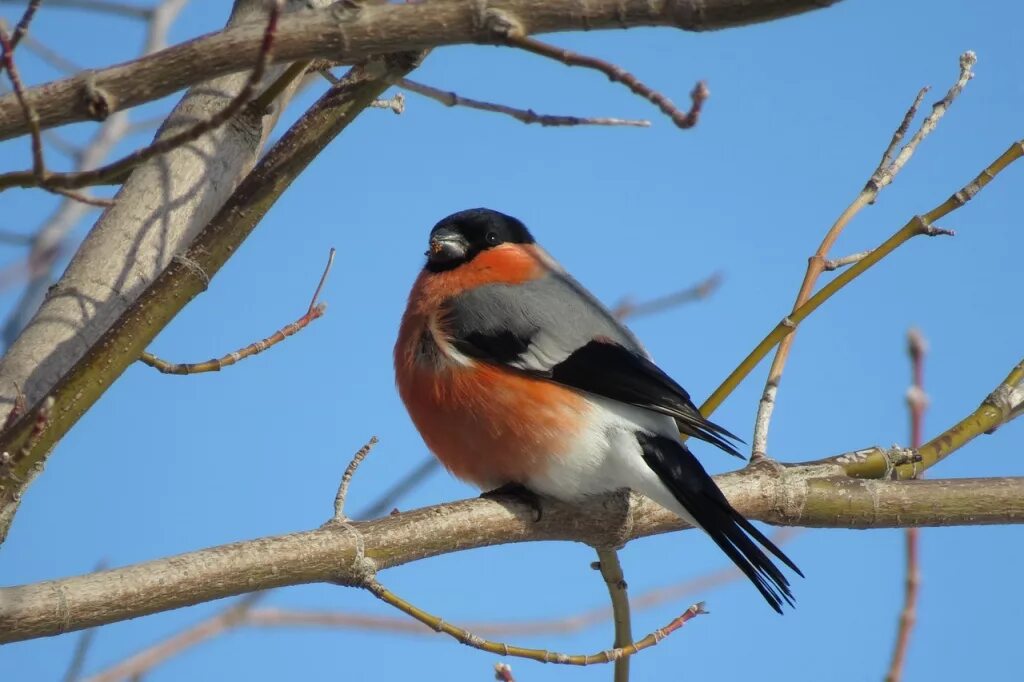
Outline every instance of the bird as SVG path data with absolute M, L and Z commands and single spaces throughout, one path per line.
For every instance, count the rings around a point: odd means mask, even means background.
M 706 533 L 751 582 L 775 611 L 795 604 L 788 579 L 764 549 L 802 577 L 801 570 L 748 520 L 735 510 L 680 436 L 702 440 L 738 458 L 735 435 L 703 417 L 683 388 L 656 365 L 634 334 L 542 248 L 521 220 L 491 209 L 475 208 L 451 214 L 431 228 L 425 265 L 412 286 L 393 353 L 397 391 L 427 447 L 454 476 L 485 491 L 521 490 L 529 494 L 574 503 L 591 496 L 627 488 L 639 492 Z

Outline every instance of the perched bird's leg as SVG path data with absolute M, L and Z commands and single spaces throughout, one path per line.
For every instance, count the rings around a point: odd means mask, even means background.
M 538 522 L 541 520 L 543 513 L 541 497 L 536 493 L 519 483 L 510 482 L 502 485 L 492 490 L 482 492 L 479 497 L 492 499 L 497 497 L 506 496 L 513 497 L 530 506 L 534 513 L 534 522 Z

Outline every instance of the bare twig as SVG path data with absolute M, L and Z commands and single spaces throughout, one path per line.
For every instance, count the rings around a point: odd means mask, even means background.
M 635 94 L 649 101 L 656 106 L 681 129 L 689 129 L 696 125 L 704 104 L 710 93 L 704 81 L 698 81 L 690 94 L 691 108 L 686 112 L 679 110 L 666 96 L 643 83 L 635 76 L 616 65 L 601 59 L 573 52 L 509 30 L 498 34 L 502 41 L 507 45 L 562 62 L 568 66 L 577 66 L 596 70 L 604 74 L 613 82 L 620 83 L 628 88 Z
M 430 48 L 435 46 L 496 41 L 490 21 L 480 21 L 481 7 L 476 3 L 451 2 L 415 3 L 375 3 L 338 21 L 339 5 L 292 13 L 282 19 L 274 57 L 283 63 L 327 57 L 337 63 L 353 64 L 375 55 Z M 735 0 L 667 0 L 655 4 L 645 0 L 589 0 L 583 10 L 577 0 L 546 0 L 543 11 L 532 11 L 541 5 L 521 0 L 504 0 L 487 4 L 487 19 L 497 14 L 528 13 L 529 32 L 535 34 L 569 30 L 622 28 L 632 26 L 673 26 L 688 31 L 714 30 L 760 22 L 822 8 L 839 0 L 761 0 L 736 4 Z M 178 44 L 157 55 L 92 71 L 88 76 L 115 111 L 160 98 L 195 83 L 250 68 L 260 40 L 260 28 L 247 23 Z M 94 118 L 93 114 L 79 105 L 85 77 L 77 76 L 30 89 L 26 95 L 38 110 L 43 128 Z M 0 140 L 28 132 L 9 98 L 0 97 Z
M 429 634 L 433 631 L 421 623 L 398 616 L 374 615 L 322 610 L 300 610 L 265 607 L 250 609 L 232 623 L 234 627 L 295 628 L 299 627 L 351 629 L 363 631 L 415 634 Z M 477 622 L 466 624 L 466 629 L 481 635 L 495 636 L 561 634 L 576 632 L 607 621 L 614 614 L 611 606 L 605 606 L 562 617 L 540 620 L 512 622 Z M 217 629 L 205 621 L 188 629 L 206 633 L 202 638 L 187 636 L 183 633 L 173 636 L 181 645 L 167 648 L 164 641 L 146 648 L 112 667 L 99 672 L 88 682 L 109 682 L 144 671 L 131 667 L 128 661 L 147 662 L 147 671 L 171 657 L 227 631 Z M 730 566 L 700 577 L 649 590 L 634 597 L 630 602 L 634 610 L 648 609 L 699 592 L 704 592 L 745 577 L 736 567 Z M 780 528 L 770 537 L 774 544 L 781 546 L 800 533 L 800 529 Z M 208 620 L 219 620 L 224 616 L 222 611 Z M 234 603 L 225 610 L 236 608 Z
M 47 7 L 60 8 L 81 9 L 90 11 L 105 12 L 143 20 L 148 20 L 153 13 L 153 9 L 149 7 L 144 7 L 123 2 L 118 2 L 110 0 L 48 0 Z M 0 0 L 0 3 L 19 4 L 25 0 Z M 34 3 L 38 5 L 39 1 Z
M 104 331 L 85 349 L 80 349 L 81 359 L 64 369 L 59 382 L 35 399 L 51 393 L 58 399 L 52 423 L 27 459 L 7 476 L 0 475 L 0 539 L 4 538 L 28 479 L 37 473 L 56 442 L 146 348 L 156 335 L 186 304 L 205 290 L 210 280 L 254 229 L 272 205 L 316 155 L 394 81 L 418 66 L 424 54 L 402 54 L 380 56 L 352 69 L 343 82 L 326 93 L 300 117 L 230 193 L 214 216 L 201 226 L 184 255 L 170 261 L 130 303 L 122 301 L 114 322 L 104 322 Z M 34 408 L 0 436 L 0 451 L 14 451 L 25 443 Z M 91 364 L 102 357 L 101 365 Z M 112 346 L 111 339 L 121 339 Z
M 932 236 L 952 233 L 935 227 L 933 223 L 966 204 L 1001 171 L 1024 155 L 1024 139 L 1014 143 L 969 183 L 954 193 L 941 204 L 921 216 L 916 216 L 878 247 L 865 253 L 862 258 L 823 287 L 778 324 L 740 363 L 701 406 L 702 415 L 709 416 L 773 348 L 791 334 L 797 325 L 839 290 L 911 238 L 918 235 Z M 873 471 L 880 463 L 877 458 L 870 458 L 865 469 Z M 774 404 L 774 389 L 771 393 L 771 404 Z M 770 418 L 770 411 L 761 416 Z M 855 202 L 847 211 L 847 213 L 859 202 Z
M 197 139 L 209 132 L 217 129 L 237 114 L 248 104 L 261 80 L 270 61 L 282 5 L 280 0 L 274 0 L 270 4 L 270 9 L 256 63 L 243 87 L 223 109 L 177 133 L 160 138 L 149 145 L 115 161 L 95 169 L 62 173 L 47 172 L 43 163 L 37 115 L 32 111 L 21 92 L 20 83 L 16 83 L 9 63 L 5 60 L 16 93 L 25 108 L 26 116 L 31 115 L 35 121 L 31 124 L 33 140 L 33 170 L 0 174 L 0 190 L 14 186 L 29 187 L 36 186 L 60 192 L 103 183 L 120 176 L 138 165 Z
M 26 34 L 33 18 L 41 3 L 41 0 L 29 0 L 28 4 L 24 12 L 22 17 L 19 21 L 14 30 L 10 40 L 10 49 L 15 48 Z
M 83 68 L 35 38 L 27 35 L 24 39 L 25 48 L 32 52 L 45 62 L 57 70 L 68 75 L 81 72 Z
M 200 623 L 128 658 L 114 666 L 86 679 L 85 682 L 116 682 L 126 679 L 136 679 L 170 658 L 185 650 L 234 628 L 265 595 L 265 592 L 254 592 L 240 598 L 215 616 Z
M 547 663 L 582 666 L 598 663 L 609 663 L 624 657 L 628 657 L 654 645 L 680 628 L 691 619 L 706 612 L 702 603 L 694 604 L 664 627 L 651 633 L 642 639 L 627 645 L 591 654 L 570 655 L 546 650 L 525 648 L 486 640 L 462 628 L 453 625 L 417 607 L 394 594 L 374 579 L 370 579 L 365 586 L 374 596 L 437 631 L 442 632 L 471 647 L 495 654 L 525 658 Z
M 216 371 L 232 365 L 246 358 L 259 354 L 304 329 L 313 321 L 321 317 L 326 312 L 326 303 L 318 303 L 317 301 L 334 261 L 335 249 L 331 247 L 327 263 L 306 312 L 296 320 L 263 339 L 224 356 L 203 362 L 178 364 L 166 361 L 148 352 L 141 353 L 139 360 L 165 374 L 184 375 Z
M 74 192 L 69 189 L 52 187 L 47 184 L 50 174 L 46 169 L 42 136 L 37 113 L 27 102 L 19 72 L 14 61 L 14 50 L 20 37 L 25 34 L 39 4 L 39 0 L 32 1 L 15 30 L 14 35 L 9 38 L 4 27 L 0 24 L 0 47 L 2 47 L 2 63 L 7 72 L 15 96 L 28 123 L 30 135 L 32 155 L 32 170 L 21 172 L 30 182 L 56 194 L 62 195 L 85 204 L 96 206 L 111 206 L 109 201 Z M 0 174 L 0 189 L 2 189 L 2 179 L 5 174 Z
M 614 647 L 620 649 L 629 646 L 633 640 L 629 600 L 626 583 L 620 561 L 616 550 L 608 548 L 597 548 L 598 560 L 596 567 L 600 572 L 608 590 L 613 612 L 613 619 L 615 628 Z M 614 669 L 614 682 L 629 682 L 630 676 L 629 656 L 616 658 Z
M 352 477 L 364 459 L 368 456 L 375 445 L 379 442 L 377 436 L 372 436 L 367 443 L 362 446 L 355 454 L 342 476 L 334 501 L 334 512 L 332 522 L 345 522 L 347 518 L 344 513 L 344 507 Z
M 72 200 L 64 200 L 38 230 L 33 241 L 27 264 L 30 279 L 14 309 L 3 326 L 3 341 L 10 345 L 38 307 L 53 279 L 53 272 L 59 258 L 69 250 L 71 231 L 90 208 L 87 204 Z M 89 142 L 80 148 L 71 145 L 53 131 L 44 131 L 45 140 L 55 149 L 73 158 L 74 170 L 84 170 L 98 167 L 123 138 L 140 130 L 143 125 L 152 127 L 152 120 L 131 124 L 128 112 L 119 111 L 112 114 L 101 123 Z M 166 35 L 174 21 L 188 0 L 161 0 L 146 11 L 152 14 L 147 23 L 142 53 L 147 54 L 162 48 L 166 43 Z M 24 42 L 24 48 L 32 48 L 29 35 Z
M 81 632 L 76 643 L 68 668 L 63 678 L 64 682 L 77 682 L 80 677 L 96 634 L 97 628 L 91 628 Z
M 633 302 L 629 297 L 625 298 L 612 308 L 612 313 L 620 319 L 633 318 L 659 313 L 682 305 L 708 298 L 718 289 L 722 281 L 722 273 L 714 273 L 701 282 L 676 292 L 637 303 Z
M 33 108 L 28 105 L 24 93 L 24 87 L 14 61 L 14 49 L 16 44 L 14 38 L 9 36 L 4 26 L 0 24 L 0 47 L 2 47 L 2 64 L 8 75 L 15 96 L 28 123 L 30 133 L 33 163 L 33 174 L 40 175 L 45 172 L 41 134 L 38 117 Z M 25 18 L 30 17 L 34 13 L 31 6 L 17 27 L 22 28 Z
M 916 621 L 916 613 L 920 580 L 919 552 L 920 536 L 920 529 L 910 528 L 905 531 L 905 562 L 906 570 L 904 600 L 899 618 L 895 642 L 889 669 L 885 678 L 886 682 L 899 682 L 902 676 L 911 634 Z M 927 352 L 927 343 L 922 334 L 916 329 L 911 329 L 908 333 L 908 348 L 912 369 L 912 384 L 907 393 L 907 403 L 910 416 L 911 434 L 911 447 L 916 449 L 921 446 L 923 439 L 923 418 L 928 405 L 928 399 L 924 389 L 924 359 Z
M 928 89 L 920 90 L 893 135 L 877 167 L 858 196 L 841 214 L 829 229 L 815 253 L 809 258 L 807 268 L 793 307 L 794 313 L 809 300 L 822 272 L 826 270 L 828 253 L 848 224 L 864 207 L 874 202 L 880 190 L 889 184 L 910 158 L 920 143 L 935 127 L 940 119 L 971 78 L 976 58 L 973 52 L 965 52 L 960 58 L 960 72 L 957 80 L 944 97 L 933 105 L 932 111 L 906 145 L 896 152 Z M 782 375 L 795 337 L 793 333 L 799 320 L 794 320 L 794 325 L 780 342 L 772 362 L 756 415 L 752 445 L 752 461 L 767 457 L 769 428 Z M 860 262 L 868 260 L 868 253 L 858 254 Z
M 411 91 L 439 102 L 449 107 L 461 106 L 474 109 L 507 115 L 526 124 L 538 124 L 542 126 L 575 126 L 582 125 L 615 126 L 650 127 L 650 121 L 644 120 L 597 117 L 583 117 L 560 115 L 537 114 L 533 109 L 522 109 L 500 104 L 482 101 L 462 96 L 452 91 L 447 91 L 407 79 L 403 79 L 396 84 Z

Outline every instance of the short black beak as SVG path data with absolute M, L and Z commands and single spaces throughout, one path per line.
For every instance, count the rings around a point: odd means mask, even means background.
M 446 263 L 463 259 L 468 251 L 468 243 L 464 236 L 454 230 L 439 228 L 432 233 L 429 244 L 429 249 L 426 255 L 431 262 L 440 263 Z

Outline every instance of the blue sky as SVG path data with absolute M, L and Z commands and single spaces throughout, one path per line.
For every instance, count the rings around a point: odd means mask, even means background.
M 1024 12 L 1016 3 L 846 1 L 828 10 L 761 26 L 695 35 L 666 29 L 558 35 L 551 41 L 615 61 L 683 105 L 695 80 L 707 78 L 712 94 L 698 128 L 680 132 L 648 104 L 601 76 L 505 48 L 463 47 L 435 51 L 414 77 L 432 85 L 548 113 L 651 118 L 652 129 L 542 128 L 483 113 L 448 109 L 410 94 L 403 116 L 370 110 L 326 150 L 288 192 L 209 289 L 161 334 L 151 350 L 172 360 L 195 361 L 222 354 L 266 335 L 301 314 L 331 245 L 340 256 L 324 294 L 329 313 L 300 335 L 246 363 L 209 376 L 165 377 L 144 366 L 133 366 L 57 448 L 45 473 L 29 492 L 0 556 L 0 584 L 16 584 L 89 571 L 99 560 L 121 565 L 227 542 L 315 527 L 328 517 L 338 479 L 352 452 L 375 433 L 382 442 L 356 475 L 349 508 L 360 509 L 427 454 L 393 388 L 390 346 L 431 225 L 456 209 L 486 205 L 523 218 L 546 247 L 605 302 L 664 295 L 721 270 L 725 283 L 711 300 L 638 321 L 632 326 L 667 371 L 702 400 L 791 305 L 807 260 L 830 223 L 861 188 L 919 86 L 932 84 L 931 103 L 954 81 L 960 52 L 978 52 L 977 76 L 894 184 L 850 226 L 834 249 L 835 257 L 871 247 L 966 183 L 1022 133 L 1022 60 L 1016 37 Z M 969 413 L 1019 359 L 1023 322 L 1016 294 L 1024 239 L 1018 220 L 1024 165 L 1008 169 L 970 205 L 941 222 L 956 238 L 915 239 L 830 302 L 801 328 L 780 391 L 770 438 L 770 454 L 794 462 L 870 445 L 907 442 L 905 330 L 916 324 L 928 338 L 926 436 Z M 784 548 L 808 576 L 794 585 L 799 607 L 780 619 L 744 581 L 634 614 L 634 632 L 648 633 L 700 598 L 712 612 L 634 660 L 634 679 L 879 680 L 887 665 L 903 587 L 901 531 L 812 530 Z M 922 534 L 923 586 L 906 679 L 1011 679 L 1017 666 L 1023 533 L 1018 527 L 929 529 Z M 312 630 L 235 632 L 174 659 L 146 679 L 408 679 L 412 665 L 427 679 L 489 679 L 496 658 L 441 637 Z M 541 542 L 451 555 L 384 572 L 380 578 L 396 592 L 452 622 L 560 617 L 606 603 L 605 589 L 583 545 Z M 718 570 L 728 562 L 706 538 L 689 532 L 636 541 L 621 554 L 633 594 Z M 131 21 L 107 19 L 119 39 L 82 41 L 96 24 L 80 13 L 44 8 L 35 34 L 87 66 L 128 59 L 141 39 Z M 96 671 L 223 608 L 218 602 L 105 627 L 98 632 L 87 670 Z M 979 440 L 928 473 L 935 477 L 1019 475 L 1024 424 L 1015 423 Z M 64 673 L 75 635 L 0 647 L 0 667 L 10 679 L 55 680 Z M 275 592 L 269 605 L 391 615 L 390 610 L 359 590 L 308 585 Z M 1 203 L 3 229 L 28 232 L 51 210 L 50 197 L 36 192 L 7 192 Z M 717 420 L 749 441 L 765 365 L 722 406 Z M 612 639 L 610 623 L 570 635 L 514 638 L 513 643 L 575 653 L 604 649 Z M 606 667 L 568 668 L 511 660 L 519 681 L 609 679 Z M 180 41 L 222 24 L 229 2 L 192 2 L 172 37 Z M 405 509 L 477 494 L 442 472 L 400 504 Z M 26 140 L 3 144 L 4 168 L 28 163 Z M 24 56 L 22 69 L 29 82 L 49 80 L 55 73 Z M 714 472 L 732 464 L 704 446 L 696 452 Z M 292 107 L 292 117 L 319 94 L 319 85 Z M 14 304 L 16 291 L 0 293 L 0 311 Z M 0 263 L 16 263 L 22 252 L 7 247 Z

